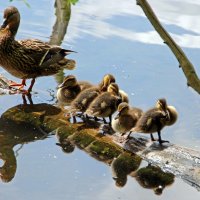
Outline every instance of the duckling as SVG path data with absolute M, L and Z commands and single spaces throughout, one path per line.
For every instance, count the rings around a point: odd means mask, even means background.
M 142 110 L 138 108 L 134 107 L 130 108 L 128 104 L 129 103 L 123 102 L 118 105 L 118 112 L 117 116 L 113 119 L 111 124 L 114 131 L 116 132 L 120 132 L 122 135 L 122 136 L 127 132 L 131 130 L 131 128 L 133 128 L 138 120 L 141 116 L 142 114 Z
M 57 98 L 60 105 L 69 105 L 81 91 L 90 87 L 92 87 L 92 84 L 88 82 L 84 81 L 82 81 L 78 82 L 75 76 L 71 75 L 69 75 L 65 77 L 63 83 L 58 86 L 57 94 Z
M 105 92 L 100 95 L 96 98 L 94 100 L 90 105 L 88 109 L 87 109 L 85 113 L 89 115 L 91 115 L 95 117 L 102 117 L 104 120 L 105 123 L 105 117 L 109 117 L 109 122 L 111 125 L 112 118 L 112 114 L 116 111 L 117 107 L 121 102 L 121 98 L 119 96 L 119 89 L 117 84 L 115 83 L 111 83 L 108 87 L 107 92 Z
M 100 93 L 105 91 L 110 83 L 115 82 L 115 81 L 114 77 L 110 74 L 106 74 L 103 78 L 102 82 L 97 86 L 91 87 L 87 89 L 86 89 L 79 93 L 77 97 L 71 102 L 71 107 L 70 111 L 72 114 L 74 116 L 76 112 L 81 112 L 81 113 L 85 112 L 88 107 L 90 104 Z
M 0 65 L 7 71 L 14 76 L 23 80 L 21 84 L 10 84 L 10 86 L 20 86 L 21 88 L 26 85 L 26 79 L 32 79 L 30 86 L 26 92 L 29 94 L 33 87 L 36 78 L 42 76 L 46 76 L 55 74 L 61 69 L 67 68 L 68 69 L 75 65 L 75 61 L 70 60 L 65 58 L 65 56 L 74 51 L 63 49 L 61 47 L 49 44 L 36 39 L 30 39 L 18 41 L 14 39 L 20 23 L 20 13 L 16 7 L 10 6 L 4 10 L 4 21 L 0 28 Z
M 119 91 L 120 97 L 121 95 L 122 102 L 124 102 L 129 103 L 129 99 L 128 94 L 124 91 L 120 89 Z
M 155 140 L 152 133 L 157 132 L 158 136 L 158 140 L 160 144 L 165 143 L 163 142 L 168 142 L 170 141 L 162 140 L 161 137 L 161 130 L 166 126 L 170 126 L 174 124 L 177 120 L 178 116 L 178 114 L 174 106 L 168 106 L 166 100 L 164 99 L 159 99 L 157 102 L 155 107 L 149 110 L 144 113 L 143 114 L 136 124 L 137 125 L 133 128 L 131 130 L 127 137 L 128 139 L 131 133 L 132 132 L 136 132 L 147 133 L 151 135 L 151 140 L 154 141 L 156 141 Z
M 114 83 L 116 82 L 115 78 L 112 74 L 108 74 L 104 76 L 104 82 L 100 83 L 99 87 L 103 89 L 100 90 L 103 92 L 107 91 L 107 88 L 110 83 Z M 122 102 L 126 102 L 128 103 L 129 101 L 128 94 L 124 91 L 120 89 L 119 88 L 119 93 L 122 100 Z

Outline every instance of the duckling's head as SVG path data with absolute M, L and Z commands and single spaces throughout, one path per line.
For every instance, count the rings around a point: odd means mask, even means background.
M 10 30 L 14 36 L 16 34 L 20 23 L 20 14 L 17 8 L 13 6 L 11 6 L 7 8 L 4 11 L 4 19 L 5 19 L 1 27 L 1 28 L 5 28 Z
M 101 91 L 106 91 L 108 87 L 111 83 L 115 83 L 115 77 L 114 76 L 110 74 L 106 74 L 103 78 L 102 82 L 100 84 Z
M 161 98 L 163 99 L 158 99 L 158 101 L 156 103 L 156 109 L 157 107 L 160 111 L 164 112 L 165 116 L 167 120 L 170 120 L 170 114 L 168 108 L 167 110 L 168 106 L 166 100 L 167 99 Z
M 77 85 L 77 81 L 75 76 L 71 75 L 69 75 L 65 77 L 63 83 L 58 86 L 58 88 L 63 88 L 66 87 L 64 88 L 72 87 Z
M 116 119 L 118 119 L 121 115 L 125 114 L 129 111 L 129 107 L 128 103 L 124 102 L 123 102 L 119 104 L 117 109 L 118 113 L 115 118 Z
M 116 83 L 112 83 L 108 86 L 107 90 L 108 92 L 116 96 L 120 95 L 119 94 L 119 88 L 117 84 Z
M 167 109 L 167 104 L 166 99 L 162 98 L 163 99 L 158 99 L 158 101 L 156 103 L 156 108 L 160 109 L 158 110 L 166 111 Z
M 119 113 L 127 113 L 129 109 L 129 107 L 128 103 L 124 102 L 123 102 L 118 105 L 118 109 L 117 109 Z

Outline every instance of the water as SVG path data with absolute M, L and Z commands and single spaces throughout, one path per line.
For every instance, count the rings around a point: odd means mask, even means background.
M 165 97 L 170 105 L 174 105 L 179 113 L 179 119 L 176 124 L 163 130 L 163 138 L 177 144 L 195 149 L 200 150 L 200 132 L 199 95 L 186 85 L 186 80 L 174 56 L 169 49 L 165 46 L 144 15 L 142 10 L 131 0 L 118 1 L 120 0 L 100 1 L 84 0 L 71 7 L 71 18 L 62 44 L 63 48 L 71 48 L 79 53 L 68 56 L 77 61 L 77 68 L 72 71 L 65 71 L 65 75 L 71 73 L 75 75 L 81 80 L 88 80 L 97 84 L 105 73 L 112 73 L 122 89 L 128 93 L 130 98 L 130 104 L 140 107 L 145 110 L 154 105 L 156 100 L 161 97 Z M 196 200 L 200 198 L 200 193 L 178 178 L 171 186 L 165 188 L 161 196 L 155 195 L 153 190 L 141 187 L 135 179 L 129 176 L 127 183 L 123 188 L 116 187 L 112 175 L 110 167 L 94 159 L 81 150 L 77 149 L 71 154 L 64 154 L 56 144 L 57 140 L 54 136 L 41 140 L 30 139 L 31 143 L 25 143 L 21 148 L 20 144 L 14 145 L 14 152 L 12 152 L 12 142 L 17 139 L 12 137 L 13 130 L 22 135 L 32 134 L 30 132 L 18 127 L 12 127 L 6 140 L 1 142 L 1 147 L 7 147 L 11 154 L 18 152 L 15 161 L 15 156 L 12 157 L 13 164 L 16 168 L 9 182 L 0 182 L 0 199 L 6 200 L 15 199 L 73 199 L 78 200 L 87 199 L 137 199 L 169 199 L 176 198 Z M 200 35 L 198 19 L 200 2 L 186 0 L 178 1 L 166 0 L 160 1 L 150 0 L 149 2 L 166 28 L 186 53 L 199 73 Z M 30 8 L 20 1 L 15 1 L 11 3 L 4 1 L 0 4 L 1 18 L 3 9 L 12 4 L 19 8 L 22 18 L 19 31 L 16 39 L 29 38 L 37 38 L 48 42 L 55 22 L 54 7 L 55 2 L 46 0 L 38 1 L 29 0 Z M 56 91 L 57 82 L 54 76 L 38 78 L 35 85 L 33 99 L 34 103 L 53 103 L 49 94 L 49 89 Z M 22 103 L 21 95 L 0 96 L 0 115 L 12 107 Z M 9 78 L 15 79 L 0 67 L 0 73 Z M 1 160 L 0 166 L 4 165 Z

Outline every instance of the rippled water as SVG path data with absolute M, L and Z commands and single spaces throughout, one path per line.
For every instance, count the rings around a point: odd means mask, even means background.
M 130 104 L 146 109 L 154 105 L 156 100 L 161 97 L 165 97 L 170 105 L 174 105 L 179 113 L 179 120 L 174 126 L 163 129 L 163 138 L 169 140 L 173 143 L 200 150 L 200 111 L 199 95 L 186 85 L 186 80 L 173 54 L 164 44 L 144 15 L 140 7 L 132 0 L 103 0 L 99 1 L 89 0 L 79 0 L 81 1 L 71 8 L 71 16 L 66 35 L 61 46 L 71 48 L 79 53 L 68 56 L 77 61 L 77 68 L 73 71 L 65 71 L 65 75 L 71 73 L 75 75 L 81 80 L 88 80 L 95 83 L 99 82 L 104 74 L 111 73 L 115 75 L 120 87 L 130 95 Z M 75 199 L 156 199 L 169 199 L 176 198 L 196 200 L 200 198 L 200 193 L 179 179 L 175 179 L 175 183 L 164 190 L 161 196 L 155 195 L 152 189 L 143 189 L 135 179 L 129 176 L 127 183 L 123 188 L 116 187 L 112 176 L 110 167 L 94 159 L 79 149 L 70 154 L 66 154 L 55 144 L 57 139 L 53 136 L 44 140 L 38 140 L 22 145 L 16 145 L 14 149 L 16 157 L 17 169 L 10 182 L 0 182 L 0 199 L 8 200 L 13 199 Z M 150 0 L 149 2 L 157 14 L 160 20 L 176 41 L 183 49 L 196 68 L 199 73 L 200 35 L 199 9 L 200 2 L 185 0 L 164 0 L 160 1 Z M 17 38 L 37 38 L 45 41 L 49 40 L 55 20 L 54 1 L 44 0 L 39 1 L 29 0 L 30 8 L 20 1 L 15 1 L 11 3 L 4 1 L 0 4 L 0 16 L 2 20 L 2 11 L 9 5 L 14 5 L 19 8 L 22 18 Z M 49 89 L 56 91 L 57 82 L 54 76 L 39 78 L 35 84 L 33 98 L 34 103 L 53 103 L 49 94 Z M 12 107 L 22 103 L 21 95 L 0 96 L 0 115 Z M 16 80 L 0 67 L 0 73 L 12 79 Z M 26 136 L 26 130 L 21 130 Z M 4 163 L 0 162 L 0 167 Z

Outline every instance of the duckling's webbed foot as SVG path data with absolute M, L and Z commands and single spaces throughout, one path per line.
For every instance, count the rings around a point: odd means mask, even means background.
M 158 140 L 159 142 L 159 144 L 168 143 L 170 142 L 166 140 Z
M 155 137 L 154 139 L 152 132 L 150 135 L 151 137 L 151 141 L 156 141 Z
M 158 131 L 158 137 L 159 139 L 158 140 L 159 144 L 168 143 L 170 142 L 166 140 L 162 140 L 161 137 L 161 133 L 162 132 Z

